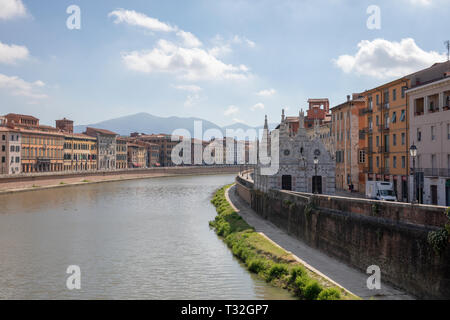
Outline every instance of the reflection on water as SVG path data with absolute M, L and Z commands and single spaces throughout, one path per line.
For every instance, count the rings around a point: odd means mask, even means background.
M 251 275 L 232 255 L 225 245 L 208 226 L 208 221 L 213 219 L 216 213 L 210 202 L 211 195 L 217 188 L 233 181 L 233 175 L 162 178 L 86 185 L 5 195 L 0 195 L 0 298 L 5 299 L 217 299 L 291 299 L 290 295 L 282 290 L 271 286 Z M 66 287 L 66 270 L 69 265 L 78 265 L 81 269 L 81 290 L 69 291 Z

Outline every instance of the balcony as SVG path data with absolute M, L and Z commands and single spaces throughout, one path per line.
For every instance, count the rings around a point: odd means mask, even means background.
M 416 167 L 416 172 L 423 172 L 424 176 L 429 177 L 441 177 L 450 178 L 450 168 L 421 168 L 417 169 Z
M 390 130 L 389 125 L 385 124 L 383 125 L 378 125 L 378 130 L 379 132 L 384 131 L 386 132 Z

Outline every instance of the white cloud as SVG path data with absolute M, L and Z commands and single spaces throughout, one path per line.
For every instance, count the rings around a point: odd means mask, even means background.
M 239 36 L 240 35 L 235 35 L 232 40 L 233 43 L 238 44 L 243 44 L 243 43 L 247 45 L 248 47 L 253 48 L 256 46 L 256 43 L 250 40 L 245 37 Z
M 183 41 L 184 46 L 192 48 L 193 47 L 198 47 L 202 46 L 202 44 L 200 40 L 194 35 L 192 33 L 181 30 L 177 32 L 177 36 L 179 36 Z
M 177 28 L 165 23 L 158 20 L 159 19 L 149 17 L 144 14 L 137 12 L 133 10 L 118 9 L 113 11 L 108 14 L 109 17 L 116 17 L 114 23 L 118 24 L 121 23 L 127 23 L 134 26 L 139 26 L 147 29 L 153 31 L 166 32 L 170 32 L 177 31 Z
M 192 92 L 198 92 L 202 90 L 202 88 L 196 85 L 175 85 L 173 87 L 179 90 L 187 91 Z
M 413 5 L 415 5 L 428 6 L 432 4 L 432 0 L 405 0 L 408 2 Z
M 14 64 L 19 60 L 23 60 L 28 58 L 29 56 L 29 52 L 27 48 L 25 46 L 11 45 L 3 44 L 0 40 L 0 63 L 9 64 Z
M 233 118 L 233 122 L 236 123 L 245 124 L 245 121 L 242 120 L 238 118 Z
M 166 40 L 159 40 L 156 47 L 149 51 L 136 51 L 125 53 L 121 56 L 128 69 L 146 73 L 152 73 L 154 72 L 175 74 L 182 78 L 193 81 L 198 80 L 227 79 L 246 79 L 248 76 L 248 69 L 245 65 L 236 66 L 222 62 L 205 50 L 198 48 L 184 48 Z
M 191 107 L 195 105 L 200 101 L 202 100 L 200 95 L 197 93 L 192 93 L 187 96 L 185 101 L 184 104 L 185 107 Z
M 274 89 L 265 89 L 267 90 L 262 90 L 257 93 L 257 95 L 265 97 L 271 96 L 275 94 L 276 94 L 276 90 Z
M 3 74 L 0 74 L 0 89 L 6 89 L 13 95 L 18 96 L 22 96 L 34 99 L 43 99 L 49 97 L 46 95 L 36 90 L 45 86 L 45 83 L 39 80 L 34 82 L 28 82 L 16 76 L 7 76 Z
M 108 14 L 109 17 L 115 17 L 114 23 L 118 24 L 121 23 L 126 23 L 130 25 L 142 27 L 149 30 L 157 32 L 164 32 L 168 33 L 172 32 L 176 32 L 176 35 L 182 40 L 184 47 L 198 47 L 203 46 L 201 42 L 195 35 L 190 32 L 185 31 L 180 29 L 176 26 L 171 26 L 170 24 L 162 22 L 155 18 L 150 17 L 142 13 L 137 12 L 133 10 L 118 9 L 113 11 Z
M 5 20 L 13 19 L 14 18 L 18 17 L 22 17 L 26 15 L 26 8 L 22 2 L 22 0 L 0 0 L 0 20 L 4 19 Z
M 228 116 L 236 114 L 240 111 L 239 110 L 236 106 L 232 105 L 231 105 L 225 110 L 224 115 Z
M 404 76 L 424 68 L 428 67 L 437 62 L 441 62 L 446 60 L 446 55 L 433 51 L 425 51 L 418 47 L 413 38 L 406 38 L 397 43 L 382 39 L 376 39 L 372 41 L 364 40 L 358 44 L 358 52 L 354 55 L 341 55 L 338 59 L 334 60 L 335 64 L 346 73 L 355 73 L 361 75 L 365 75 L 381 79 Z
M 258 103 L 254 105 L 251 107 L 251 108 L 252 111 L 259 110 L 257 109 L 262 110 L 264 109 L 264 104 L 260 103 Z

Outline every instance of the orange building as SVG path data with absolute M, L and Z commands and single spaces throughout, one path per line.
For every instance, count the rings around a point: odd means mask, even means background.
M 407 201 L 408 193 L 408 164 L 409 150 L 408 131 L 407 102 L 405 90 L 409 87 L 410 83 L 408 77 L 403 77 L 370 90 L 363 93 L 365 101 L 365 107 L 360 116 L 366 118 L 367 126 L 360 128 L 361 132 L 361 137 L 365 142 L 364 147 L 361 151 L 361 157 L 364 158 L 364 168 L 365 180 L 374 181 L 386 181 L 393 182 L 394 188 L 397 194 L 397 199 Z
M 365 104 L 364 99 L 355 93 L 352 100 L 348 95 L 347 101 L 331 109 L 332 115 L 332 133 L 334 140 L 336 167 L 336 190 L 350 190 L 364 192 L 364 185 L 361 185 L 359 177 L 359 164 L 362 160 L 359 149 L 359 115 Z

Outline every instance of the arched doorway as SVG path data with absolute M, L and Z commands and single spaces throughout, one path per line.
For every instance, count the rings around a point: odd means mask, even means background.
M 316 194 L 322 194 L 322 177 L 320 176 L 313 176 L 312 179 L 312 192 Z
M 292 176 L 290 175 L 283 175 L 282 178 L 282 190 L 287 190 L 291 191 L 292 189 Z

